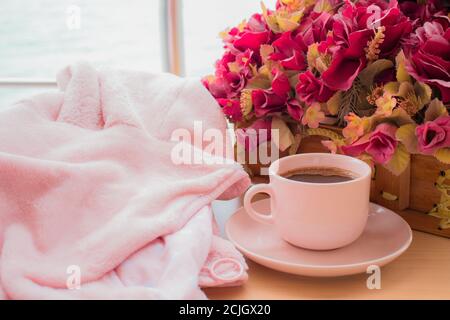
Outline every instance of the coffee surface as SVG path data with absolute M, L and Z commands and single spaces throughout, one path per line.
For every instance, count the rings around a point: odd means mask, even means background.
M 281 175 L 290 180 L 299 182 L 316 183 L 338 183 L 350 181 L 356 179 L 356 174 L 350 171 L 338 168 L 328 167 L 310 167 L 306 168 L 301 168 L 293 170 Z

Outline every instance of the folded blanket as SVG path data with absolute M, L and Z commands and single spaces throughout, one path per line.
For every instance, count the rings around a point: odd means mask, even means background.
M 194 121 L 200 121 L 204 130 L 214 128 L 225 135 L 226 123 L 218 106 L 198 81 L 178 78 L 174 76 L 120 71 L 97 71 L 87 64 L 79 63 L 62 71 L 58 77 L 59 92 L 42 94 L 0 110 L 0 298 L 7 299 L 201 299 L 206 297 L 199 287 L 239 284 L 247 278 L 245 261 L 229 242 L 218 237 L 210 203 L 216 199 L 227 199 L 238 196 L 249 186 L 249 178 L 238 163 L 231 161 L 216 161 L 226 153 L 206 149 L 210 142 L 191 143 L 184 141 L 184 147 L 213 161 L 198 163 L 175 163 L 172 150 L 180 143 L 173 140 L 172 133 L 178 129 L 185 129 L 194 136 Z

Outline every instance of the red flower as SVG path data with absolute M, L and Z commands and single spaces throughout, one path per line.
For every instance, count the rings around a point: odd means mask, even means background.
M 266 90 L 258 89 L 252 91 L 252 100 L 256 117 L 263 117 L 269 114 L 284 111 L 286 101 L 286 97 L 281 97 L 273 92 L 272 90 Z
M 324 41 L 327 37 L 328 32 L 332 29 L 333 22 L 332 15 L 327 12 L 323 12 L 319 13 L 314 11 L 305 19 L 303 19 L 300 27 L 302 36 L 304 41 L 308 46 L 314 43 Z
M 222 57 L 220 60 L 216 61 L 215 66 L 216 72 L 215 70 L 215 75 L 218 77 L 223 77 L 224 75 L 225 74 L 229 72 L 229 69 L 228 64 L 235 61 L 236 60 L 236 56 L 230 52 L 226 52 Z
M 352 156 L 358 156 L 365 152 L 371 155 L 376 163 L 383 164 L 387 164 L 392 159 L 398 144 L 395 134 L 398 127 L 390 124 L 384 123 L 379 125 L 374 132 L 361 138 L 351 145 L 342 147 L 342 151 L 347 155 Z
M 280 61 L 280 64 L 285 68 L 289 70 L 297 70 L 295 71 L 304 70 L 306 67 L 305 54 L 308 48 L 304 42 L 302 35 L 298 32 L 285 32 L 276 40 L 272 44 L 276 51 L 269 58 L 275 61 Z
M 287 97 L 290 93 L 291 89 L 288 77 L 282 72 L 279 70 L 275 69 L 271 71 L 274 76 L 272 83 L 272 91 L 277 95 L 280 97 Z
M 292 99 L 287 102 L 287 109 L 288 113 L 294 120 L 301 121 L 301 120 L 303 117 L 304 111 L 302 107 L 298 101 L 294 99 Z
M 248 49 L 258 52 L 261 46 L 262 45 L 268 43 L 270 34 L 268 31 L 256 32 L 252 32 L 244 32 L 238 37 L 234 40 L 233 45 L 235 48 L 241 51 L 244 51 Z
M 445 148 L 450 147 L 450 116 L 442 116 L 437 119 L 433 121 L 429 121 L 422 125 L 416 128 L 416 134 L 418 139 L 418 143 L 420 152 L 430 155 L 440 148 Z
M 239 100 L 223 99 L 217 99 L 217 101 L 220 105 L 222 108 L 223 113 L 233 121 L 238 121 L 242 120 L 242 113 Z
M 218 99 L 223 98 L 227 98 L 231 95 L 232 91 L 230 86 L 228 82 L 224 79 L 215 77 L 214 79 L 210 79 L 206 78 L 202 79 L 202 81 L 203 85 L 207 88 L 214 98 Z
M 401 10 L 406 16 L 415 21 L 415 25 L 423 25 L 423 23 L 428 21 L 432 21 L 437 18 L 444 17 L 446 16 L 443 1 L 437 0 L 428 0 L 423 2 L 413 1 L 400 1 L 399 6 Z
M 397 8 L 392 8 L 385 12 L 380 20 L 381 26 L 385 27 L 384 35 L 385 37 L 383 42 L 379 45 L 380 52 L 379 57 L 384 58 L 396 55 L 398 52 L 402 41 L 405 37 L 411 33 L 412 29 L 412 24 L 410 20 Z
M 307 104 L 311 104 L 314 102 L 326 102 L 335 93 L 330 89 L 323 83 L 321 79 L 316 78 L 312 72 L 309 70 L 299 75 L 299 81 L 297 85 L 296 90 L 299 99 L 307 103 Z
M 236 138 L 238 145 L 245 146 L 245 150 L 250 151 L 256 150 L 259 144 L 266 142 L 271 140 L 271 123 L 272 123 L 270 119 L 258 119 L 250 126 L 246 128 L 240 128 L 235 130 Z
M 398 50 L 402 39 L 411 32 L 412 26 L 410 21 L 395 7 L 391 7 L 384 10 L 375 4 L 361 3 L 354 5 L 347 1 L 340 14 L 335 17 L 335 21 L 333 25 L 333 37 L 335 45 L 338 47 L 334 52 L 332 62 L 328 69 L 323 73 L 322 77 L 326 85 L 335 90 L 348 90 L 359 73 L 366 65 L 366 54 L 365 50 L 368 42 L 374 37 L 374 29 L 378 24 L 385 27 L 384 36 L 384 40 L 379 46 L 380 51 L 379 56 L 381 58 L 395 55 Z
M 332 62 L 328 69 L 322 74 L 322 78 L 325 84 L 330 88 L 336 90 L 348 90 L 359 73 L 366 65 L 365 49 L 369 40 L 373 34 L 373 30 L 365 29 L 353 31 L 346 23 L 348 19 L 343 16 L 343 18 L 336 20 L 333 26 L 333 36 L 334 42 L 337 47 L 334 51 Z
M 437 22 L 426 22 L 423 27 L 417 29 L 413 39 L 416 43 L 404 49 L 407 54 L 406 65 L 408 72 L 416 79 L 440 90 L 444 104 L 450 100 L 450 29 L 444 30 L 441 24 Z

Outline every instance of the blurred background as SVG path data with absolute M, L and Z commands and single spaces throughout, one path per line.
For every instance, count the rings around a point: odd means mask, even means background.
M 54 89 L 55 74 L 63 67 L 78 60 L 87 60 L 100 67 L 124 68 L 152 72 L 171 72 L 190 77 L 200 77 L 213 72 L 213 65 L 222 53 L 222 46 L 218 34 L 228 27 L 235 26 L 255 12 L 261 12 L 259 0 L 83 0 L 0 0 L 0 107 L 7 105 L 27 95 L 41 91 Z M 272 9 L 276 0 L 265 0 L 266 5 Z

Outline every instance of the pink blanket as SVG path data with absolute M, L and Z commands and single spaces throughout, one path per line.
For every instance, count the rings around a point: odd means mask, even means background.
M 249 178 L 239 165 L 231 161 L 213 161 L 209 164 L 175 164 L 171 152 L 178 143 L 170 139 L 174 130 L 184 128 L 193 134 L 193 121 L 201 119 L 203 130 L 214 128 L 224 133 L 227 126 L 219 108 L 197 80 L 181 79 L 171 75 L 154 75 L 142 73 L 110 71 L 99 72 L 88 65 L 80 63 L 64 70 L 57 76 L 60 92 L 42 94 L 20 102 L 7 109 L 0 109 L 0 298 L 7 299 L 201 299 L 206 297 L 200 287 L 235 285 L 245 281 L 247 267 L 243 258 L 229 242 L 218 238 L 210 204 L 214 199 L 228 199 L 239 195 L 249 186 Z M 204 157 L 218 160 L 219 152 L 206 153 L 207 140 L 196 145 L 186 144 L 194 152 L 203 152 Z

